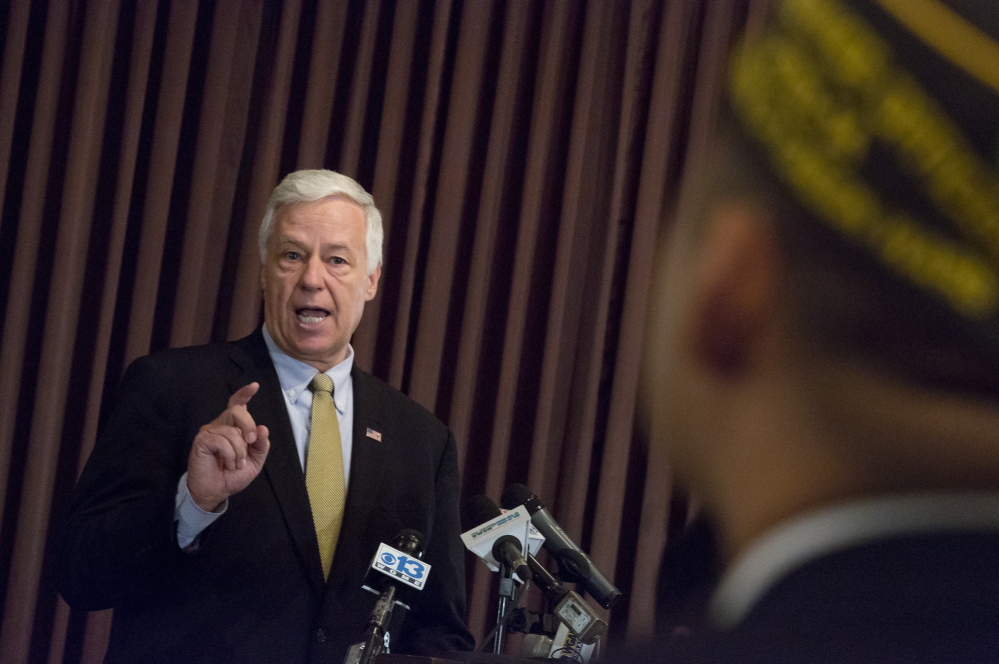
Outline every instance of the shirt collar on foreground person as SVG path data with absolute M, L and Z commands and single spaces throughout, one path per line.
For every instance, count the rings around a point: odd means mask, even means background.
M 729 567 L 712 599 L 711 612 L 715 626 L 724 629 L 735 627 L 751 609 L 755 602 L 778 580 L 796 568 L 814 559 L 877 539 L 933 532 L 963 532 L 983 530 L 999 530 L 999 494 L 977 494 L 915 495 L 886 497 L 828 508 L 784 523 L 758 540 Z

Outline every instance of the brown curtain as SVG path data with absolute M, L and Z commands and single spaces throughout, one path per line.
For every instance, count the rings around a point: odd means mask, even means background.
M 636 398 L 654 249 L 689 158 L 702 151 L 723 79 L 724 55 L 736 31 L 757 12 L 759 0 L 285 0 L 14 0 L 0 4 L 0 449 L 0 662 L 98 662 L 104 653 L 110 614 L 72 612 L 56 594 L 47 570 L 47 551 L 118 380 L 130 360 L 160 348 L 239 338 L 260 323 L 256 228 L 270 190 L 286 171 L 323 166 L 350 174 L 372 192 L 385 217 L 387 237 L 381 293 L 369 306 L 354 341 L 358 362 L 438 414 L 458 438 L 464 499 L 480 492 L 497 499 L 511 482 L 527 483 L 627 597 L 608 615 L 613 639 L 649 633 L 653 626 L 654 579 L 662 546 L 684 523 L 687 503 L 671 486 L 668 464 L 636 424 Z M 468 557 L 470 625 L 480 637 L 492 622 L 494 581 L 483 565 Z

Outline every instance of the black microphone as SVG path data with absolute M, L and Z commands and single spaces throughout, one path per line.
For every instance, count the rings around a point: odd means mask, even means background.
M 536 585 L 540 588 L 549 604 L 554 607 L 570 591 L 562 586 L 557 579 L 550 574 L 547 569 L 538 562 L 533 556 L 528 556 L 528 563 L 531 568 Z
M 491 543 L 489 550 L 496 562 L 500 562 L 508 566 L 521 579 L 527 582 L 531 577 L 531 569 L 524 557 L 521 543 L 519 539 L 509 534 L 503 534 L 495 538 Z M 467 504 L 463 516 L 465 531 L 471 530 L 502 515 L 497 505 L 489 497 L 482 495 L 476 495 L 471 498 Z M 472 551 L 481 557 L 486 558 L 479 551 Z
M 392 540 L 391 548 L 380 546 L 369 568 L 363 584 L 366 589 L 380 593 L 369 617 L 362 642 L 350 647 L 345 658 L 345 664 L 373 664 L 376 657 L 386 649 L 386 631 L 389 626 L 394 606 L 398 603 L 397 595 L 412 588 L 421 589 L 430 570 L 430 566 L 420 562 L 423 552 L 423 535 L 416 530 L 404 529 Z
M 583 644 L 591 645 L 606 634 L 607 624 L 594 613 L 582 598 L 576 593 L 565 589 L 534 557 L 529 555 L 528 562 L 534 575 L 534 581 L 543 592 L 551 609 L 551 613 L 575 633 Z
M 544 546 L 558 563 L 560 571 L 567 580 L 581 583 L 589 594 L 602 606 L 609 609 L 620 599 L 621 593 L 596 567 L 589 558 L 566 534 L 536 496 L 524 484 L 513 484 L 505 490 L 501 499 L 503 505 L 508 509 L 523 505 L 531 515 L 531 522 L 545 538 Z
M 382 547 L 389 546 L 412 559 L 422 559 L 423 536 L 420 532 L 412 529 L 402 529 L 389 544 L 383 544 Z M 386 574 L 384 564 L 374 564 L 379 562 L 376 553 L 375 558 L 367 570 L 362 585 L 371 592 L 379 593 L 386 588 L 386 584 L 393 582 L 394 578 L 392 574 Z

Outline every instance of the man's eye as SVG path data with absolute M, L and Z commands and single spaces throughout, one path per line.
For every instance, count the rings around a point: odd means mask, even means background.
M 344 265 L 346 264 L 346 260 L 341 257 L 335 256 L 330 259 L 332 264 L 337 265 Z
M 284 257 L 289 260 L 298 260 L 300 256 L 299 252 L 291 251 L 287 251 L 284 253 Z

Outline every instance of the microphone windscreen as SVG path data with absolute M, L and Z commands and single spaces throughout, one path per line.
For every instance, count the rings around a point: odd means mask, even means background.
M 391 546 L 396 549 L 416 558 L 422 558 L 424 542 L 423 534 L 418 531 L 413 529 L 402 529 L 396 536 L 392 542 Z
M 481 494 L 472 497 L 466 504 L 463 513 L 463 530 L 468 531 L 502 514 L 494 502 L 486 496 Z
M 505 509 L 511 509 L 517 507 L 526 503 L 533 494 L 525 485 L 517 483 L 509 486 L 503 493 L 501 497 L 501 503 Z
M 362 586 L 377 593 L 384 591 L 388 584 L 397 581 L 397 577 L 385 571 L 385 564 L 394 565 L 395 563 L 384 559 L 379 554 L 383 547 L 390 547 L 396 551 L 385 552 L 393 559 L 396 553 L 402 553 L 413 559 L 422 560 L 424 540 L 422 533 L 413 529 L 402 529 L 390 542 L 384 540 L 375 552 L 375 556 L 366 571 Z M 398 588 L 398 597 L 403 603 L 407 602 L 406 597 L 411 596 L 415 590 L 403 582 L 396 584 Z

